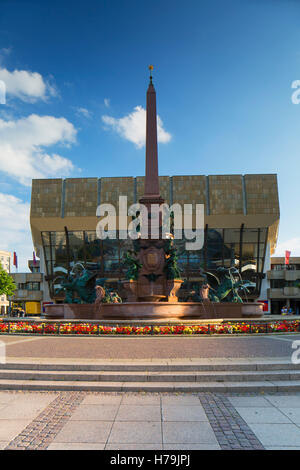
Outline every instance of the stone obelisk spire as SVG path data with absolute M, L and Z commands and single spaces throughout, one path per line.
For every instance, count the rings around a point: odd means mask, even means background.
M 161 204 L 165 201 L 160 196 L 159 186 L 158 165 L 157 131 L 156 99 L 156 94 L 152 79 L 152 74 L 153 66 L 149 65 L 150 75 L 150 81 L 147 92 L 146 121 L 146 153 L 145 176 L 144 196 L 140 200 L 140 202 L 148 206 L 151 204 Z

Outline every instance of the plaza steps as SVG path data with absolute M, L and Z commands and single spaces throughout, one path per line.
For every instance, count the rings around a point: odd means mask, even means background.
M 274 362 L 252 362 L 204 364 L 195 362 L 154 363 L 131 362 L 87 364 L 47 363 L 27 363 L 19 362 L 0 364 L 0 390 L 73 391 L 110 392 L 193 392 L 242 392 L 246 391 L 257 392 L 300 391 L 300 365 L 274 360 Z

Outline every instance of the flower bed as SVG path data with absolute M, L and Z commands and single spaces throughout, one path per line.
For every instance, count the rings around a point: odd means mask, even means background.
M 82 323 L 68 323 L 62 322 L 54 323 L 42 322 L 14 321 L 8 322 L 4 321 L 0 321 L 0 334 L 61 335 L 149 335 L 199 335 L 250 334 L 289 333 L 298 332 L 300 327 L 300 319 L 293 321 L 253 322 L 228 322 L 217 324 L 201 324 L 189 325 L 185 324 L 161 326 L 129 326 L 105 326 L 100 324 L 84 322 Z

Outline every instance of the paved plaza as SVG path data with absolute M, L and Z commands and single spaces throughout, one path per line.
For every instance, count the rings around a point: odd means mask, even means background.
M 153 392 L 32 391 L 23 390 L 0 390 L 0 449 L 80 450 L 227 450 L 236 449 L 253 450 L 300 449 L 300 391 L 274 392 L 192 392 L 187 393 Z M 67 362 L 89 364 L 122 362 L 129 365 L 141 363 L 146 360 L 154 365 L 164 361 L 174 362 L 181 361 L 211 363 L 212 369 L 222 361 L 234 364 L 244 363 L 254 364 L 258 357 L 263 360 L 288 362 L 293 351 L 291 347 L 292 341 L 300 339 L 300 334 L 252 337 L 196 338 L 100 338 L 9 336 L 2 336 L 1 340 L 5 343 L 8 363 L 62 364 Z
M 91 337 L 81 336 L 77 337 L 53 336 L 0 335 L 0 340 L 6 344 L 6 354 L 8 358 L 68 358 L 76 360 L 86 359 L 125 360 L 179 359 L 188 358 L 223 358 L 280 357 L 290 357 L 293 351 L 292 342 L 300 339 L 300 334 L 269 335 L 262 336 L 251 335 L 243 336 L 229 336 L 224 337 L 216 336 L 180 336 L 156 337 L 147 336 L 111 337 Z
M 233 396 L 216 393 L 183 394 L 145 393 L 127 393 L 123 394 L 111 393 L 69 392 L 52 393 L 42 392 L 21 392 L 1 391 L 0 396 L 0 448 L 14 450 L 77 450 L 232 450 L 280 450 L 300 449 L 300 394 L 269 394 L 264 396 L 257 394 L 237 394 Z

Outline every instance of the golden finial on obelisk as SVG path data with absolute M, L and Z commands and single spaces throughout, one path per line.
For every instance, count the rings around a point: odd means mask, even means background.
M 152 72 L 154 67 L 152 66 L 154 65 L 149 65 L 148 68 L 150 72 L 150 82 L 152 85 Z

